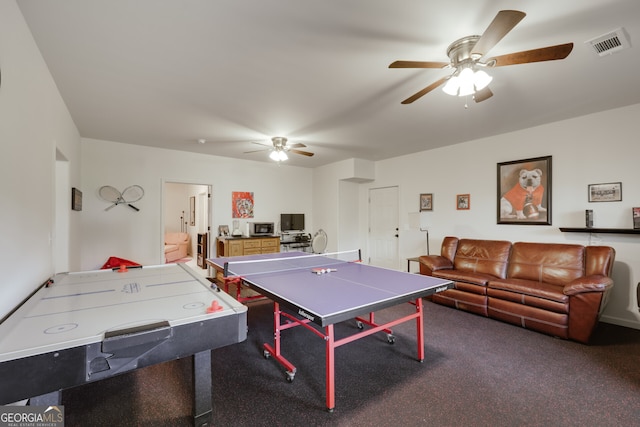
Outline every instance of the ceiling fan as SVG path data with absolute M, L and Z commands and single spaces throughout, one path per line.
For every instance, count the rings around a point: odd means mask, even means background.
M 447 52 L 450 62 L 400 61 L 394 61 L 388 68 L 452 68 L 456 70 L 452 74 L 440 79 L 403 101 L 402 104 L 410 104 L 435 89 L 444 84 L 443 90 L 446 94 L 461 96 L 473 95 L 475 102 L 480 102 L 490 98 L 493 94 L 488 86 L 492 79 L 483 69 L 511 65 L 565 59 L 573 49 L 573 43 L 569 43 L 513 53 L 484 59 L 487 53 L 527 15 L 523 12 L 512 10 L 501 10 L 496 16 L 481 36 L 475 35 L 464 37 L 455 41 L 448 47 Z
M 288 159 L 287 153 L 293 153 L 311 157 L 315 154 L 307 151 L 300 150 L 297 148 L 303 148 L 307 146 L 301 143 L 295 143 L 287 146 L 287 137 L 271 137 L 272 146 L 259 142 L 252 141 L 252 143 L 269 147 L 264 149 L 244 152 L 246 154 L 260 151 L 271 150 L 269 157 L 275 161 L 283 161 Z

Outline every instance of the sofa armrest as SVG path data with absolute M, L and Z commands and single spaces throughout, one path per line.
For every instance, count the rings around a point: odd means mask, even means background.
M 563 293 L 566 295 L 574 295 L 586 292 L 604 292 L 613 286 L 613 280 L 609 277 L 602 275 L 589 275 L 591 276 L 586 276 L 576 279 L 564 286 Z
M 451 261 L 446 258 L 442 256 L 436 255 L 424 255 L 419 257 L 420 269 L 420 273 L 424 275 L 431 275 L 434 271 L 446 269 L 453 269 L 453 265 Z

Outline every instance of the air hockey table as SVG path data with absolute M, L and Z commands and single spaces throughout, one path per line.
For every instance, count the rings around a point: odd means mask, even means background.
M 38 289 L 0 323 L 0 405 L 30 399 L 31 404 L 46 405 L 61 404 L 62 390 L 87 383 L 97 381 L 132 370 L 184 357 L 193 357 L 194 425 L 207 425 L 212 418 L 211 350 L 246 340 L 247 330 L 247 308 L 181 263 L 136 268 L 88 271 L 57 274 Z

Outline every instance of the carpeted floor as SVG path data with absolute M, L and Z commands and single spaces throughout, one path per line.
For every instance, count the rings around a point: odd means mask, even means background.
M 301 327 L 283 332 L 282 352 L 298 369 L 293 383 L 286 382 L 283 369 L 272 359 L 262 358 L 262 343 L 272 341 L 272 305 L 266 301 L 249 303 L 249 333 L 246 342 L 213 351 L 214 426 L 606 426 L 640 426 L 640 330 L 600 323 L 589 346 L 559 339 L 489 319 L 426 302 L 425 311 L 426 358 L 424 364 L 416 361 L 415 325 L 412 321 L 394 328 L 395 344 L 388 344 L 384 334 L 377 334 L 336 349 L 336 409 L 332 414 L 325 410 L 324 365 L 324 341 Z M 191 426 L 190 358 L 147 368 L 66 391 L 63 395 L 67 426 Z M 382 319 L 413 308 L 404 305 L 376 313 Z M 352 321 L 336 325 L 336 335 L 345 335 L 356 330 Z

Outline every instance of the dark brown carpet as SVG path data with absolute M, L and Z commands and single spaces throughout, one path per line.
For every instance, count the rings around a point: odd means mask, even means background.
M 246 342 L 213 351 L 214 391 L 214 426 L 592 426 L 640 426 L 640 330 L 600 323 L 589 346 L 559 339 L 489 319 L 426 302 L 425 309 L 426 358 L 424 363 L 417 363 L 414 322 L 394 328 L 395 344 L 388 344 L 384 334 L 377 334 L 336 349 L 336 409 L 332 414 L 325 411 L 324 366 L 324 342 L 303 328 L 284 331 L 282 352 L 299 370 L 292 384 L 286 381 L 283 369 L 272 359 L 262 358 L 262 343 L 272 341 L 272 310 L 269 302 L 254 302 L 249 305 L 249 334 Z M 190 358 L 151 367 L 66 391 L 63 395 L 67 426 L 191 426 Z M 377 313 L 380 319 L 412 309 L 407 304 Z M 356 330 L 352 321 L 336 325 L 336 334 L 343 335 Z

